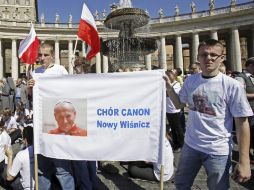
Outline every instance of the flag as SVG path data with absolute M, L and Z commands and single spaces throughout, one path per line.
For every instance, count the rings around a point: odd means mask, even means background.
M 80 22 L 80 23 L 78 31 L 78 37 L 85 42 L 88 46 L 87 50 L 87 54 L 86 59 L 89 60 L 97 54 L 100 50 L 100 41 L 95 21 L 92 14 L 84 2 Z
M 39 42 L 39 40 L 36 35 L 33 25 L 32 25 L 29 33 L 27 37 L 21 41 L 19 46 L 18 55 L 21 61 L 28 64 L 34 64 L 38 56 Z

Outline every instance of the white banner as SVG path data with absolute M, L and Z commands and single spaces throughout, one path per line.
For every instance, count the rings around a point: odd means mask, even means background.
M 163 78 L 164 70 L 158 70 L 156 71 L 147 71 L 123 73 L 96 74 L 55 76 L 47 76 L 43 74 L 35 76 L 36 83 L 33 90 L 34 104 L 34 142 L 35 154 L 41 154 L 48 157 L 63 159 L 78 160 L 99 160 L 126 161 L 145 160 L 153 162 L 159 161 L 161 143 L 165 136 L 165 84 Z

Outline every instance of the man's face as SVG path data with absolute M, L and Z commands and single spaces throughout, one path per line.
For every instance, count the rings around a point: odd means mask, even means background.
M 51 52 L 51 48 L 49 47 L 43 47 L 45 48 L 40 48 L 39 54 L 40 62 L 41 64 L 45 66 L 46 69 L 50 64 L 52 64 L 54 59 L 52 54 Z
M 58 126 L 62 131 L 67 132 L 71 129 L 74 124 L 75 119 L 76 115 L 75 109 L 74 111 L 73 108 L 67 105 L 63 105 L 55 110 L 55 118 L 58 124 Z
M 223 50 L 222 47 L 218 46 L 203 46 L 201 47 L 200 47 L 198 55 L 198 60 L 200 63 L 200 67 L 202 71 L 202 74 L 205 76 L 217 75 L 219 73 L 219 69 L 220 65 L 224 60 Z
M 11 116 L 9 116 L 9 115 L 4 113 L 3 116 L 3 121 L 5 122 L 11 118 Z

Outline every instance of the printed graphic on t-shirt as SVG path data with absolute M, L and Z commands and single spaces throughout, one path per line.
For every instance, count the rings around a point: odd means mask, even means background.
M 214 99 L 210 97 L 204 92 L 194 92 L 192 95 L 192 103 L 189 108 L 194 111 L 201 112 L 199 113 L 204 113 L 210 115 L 216 116 L 216 113 L 213 107 L 212 106 L 213 103 L 216 103 L 211 100 Z

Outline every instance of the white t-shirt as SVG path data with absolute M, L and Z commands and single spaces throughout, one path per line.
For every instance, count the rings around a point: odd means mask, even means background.
M 174 171 L 174 167 L 173 162 L 174 157 L 173 153 L 172 148 L 168 140 L 166 139 L 165 138 L 164 149 L 164 162 L 165 160 L 164 169 L 164 175 L 163 179 L 164 181 L 168 181 L 172 176 Z M 160 181 L 160 173 L 161 165 L 157 163 L 153 163 L 154 173 L 154 174 L 158 181 L 159 179 Z
M 58 64 L 54 64 L 53 66 L 47 69 L 46 69 L 44 73 L 48 74 L 61 75 L 68 74 L 68 73 L 64 66 Z
M 7 147 L 11 147 L 11 139 L 10 137 L 4 129 L 0 135 L 0 161 L 1 163 L 4 159 L 6 164 L 7 163 L 6 160 L 7 162 L 7 157 L 5 155 L 4 146 L 7 145 Z
M 169 97 L 167 97 L 166 100 L 166 112 L 169 113 L 178 113 L 182 110 L 180 109 L 176 109 L 173 103 Z M 181 91 L 181 86 L 179 82 L 175 81 L 172 85 L 173 88 L 176 93 L 179 94 L 180 89 Z
M 240 83 L 232 78 L 221 73 L 214 77 L 209 79 L 204 79 L 200 73 L 199 73 L 190 76 L 186 79 L 182 88 L 179 93 L 180 99 L 182 103 L 187 103 L 189 106 L 189 114 L 186 126 L 185 143 L 191 147 L 199 151 L 210 154 L 219 155 L 228 155 L 231 150 L 231 144 L 232 138 L 231 134 L 233 125 L 233 117 L 245 117 L 252 116 L 253 113 L 246 97 L 246 94 L 244 89 Z
M 8 129 L 17 128 L 17 125 L 16 120 L 12 115 L 5 123 L 5 125 L 4 126 L 6 127 L 7 131 Z
M 35 185 L 34 176 L 34 159 L 33 146 L 29 146 L 28 148 L 17 153 L 17 154 L 13 161 L 13 164 L 9 171 L 9 174 L 14 177 L 20 172 L 21 177 L 20 181 L 21 181 L 22 186 L 25 190 L 29 190 L 34 189 L 34 183 Z

